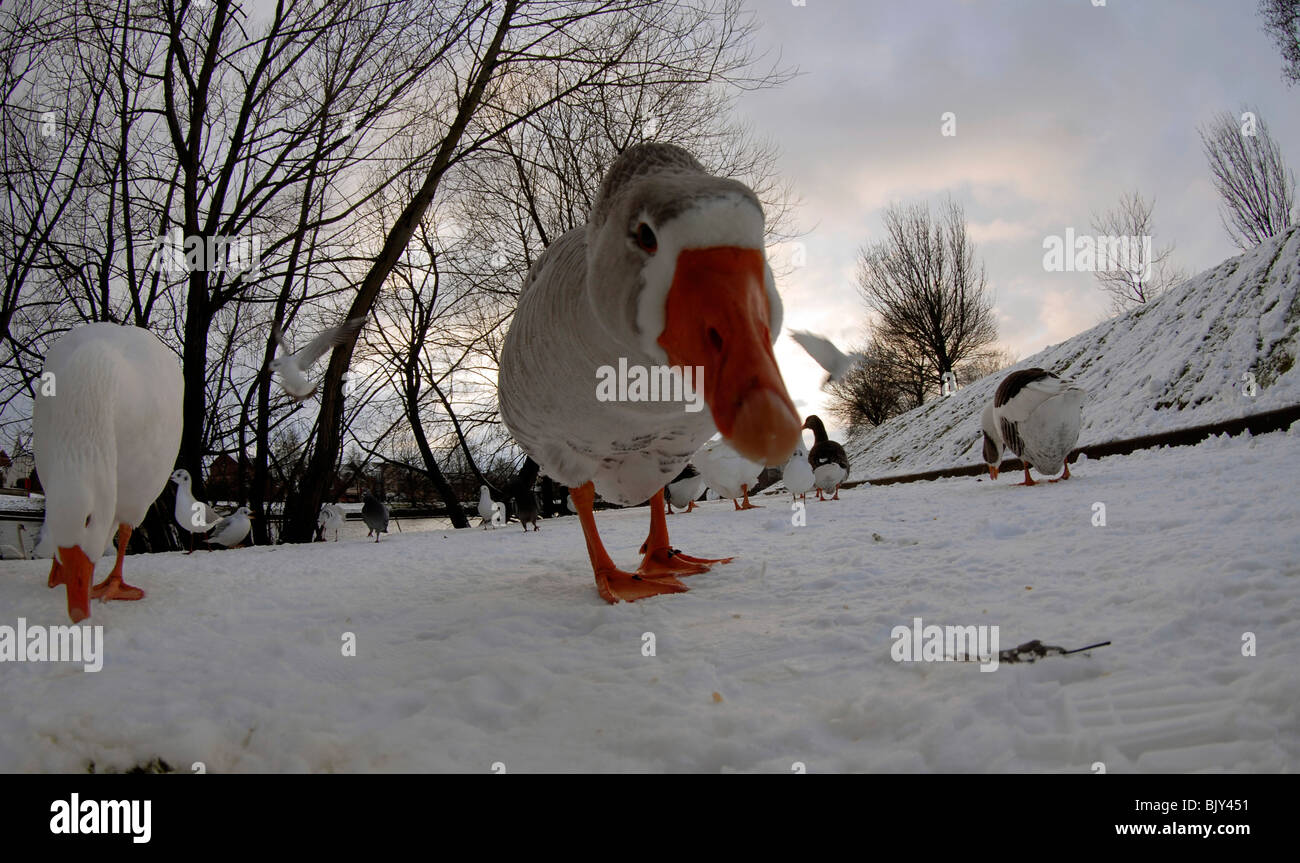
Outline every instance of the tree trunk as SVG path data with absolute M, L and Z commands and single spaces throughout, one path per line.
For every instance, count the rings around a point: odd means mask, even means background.
M 456 148 L 481 102 L 483 94 L 499 63 L 501 48 L 518 4 L 517 0 L 506 0 L 501 19 L 473 82 L 463 99 L 420 189 L 395 223 L 348 312 L 347 318 L 368 316 L 389 273 L 404 253 L 452 161 Z M 287 542 L 312 542 L 317 516 L 341 449 L 343 410 L 342 382 L 356 345 L 353 339 L 333 349 L 328 369 L 320 388 L 321 405 L 316 443 L 298 493 L 287 500 L 283 538 Z

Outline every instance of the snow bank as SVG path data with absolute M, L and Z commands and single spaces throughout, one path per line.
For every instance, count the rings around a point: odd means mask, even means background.
M 1013 368 L 1040 367 L 1071 377 L 1090 392 L 1084 406 L 1080 445 L 1164 432 L 1300 403 L 1300 372 L 1293 365 L 1300 346 L 1300 227 L 1204 272 L 1153 301 L 1017 363 Z M 855 478 L 877 478 L 981 462 L 979 414 L 1008 369 L 851 437 L 847 445 Z M 1246 395 L 1246 373 L 1255 376 L 1256 395 Z

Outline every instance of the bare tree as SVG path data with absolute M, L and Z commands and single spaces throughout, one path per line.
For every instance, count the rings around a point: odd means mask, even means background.
M 997 339 L 996 323 L 982 265 L 976 262 L 973 245 L 968 238 L 963 209 L 949 198 L 936 220 L 927 205 L 891 206 L 884 215 L 886 239 L 860 251 L 858 285 L 870 311 L 874 313 L 876 338 L 897 364 L 914 368 L 923 377 L 909 385 L 918 404 L 925 397 L 925 378 L 937 388 L 945 374 Z
M 1223 111 L 1199 131 L 1216 189 L 1222 198 L 1221 220 L 1230 237 L 1239 248 L 1248 249 L 1285 230 L 1292 224 L 1295 186 L 1294 174 L 1287 168 L 1278 144 L 1272 138 L 1264 121 L 1257 111 L 1249 110 L 1236 117 Z
M 1008 368 L 1020 359 L 1016 353 L 1008 349 L 996 347 L 990 347 L 977 353 L 954 370 L 958 385 L 964 386 L 989 375 L 995 374 Z
M 1186 280 L 1186 273 L 1173 267 L 1170 261 L 1174 244 L 1155 249 L 1152 225 L 1153 200 L 1147 202 L 1137 190 L 1122 195 L 1118 206 L 1101 214 L 1093 214 L 1092 227 L 1098 238 L 1096 278 L 1101 288 L 1109 295 L 1112 312 L 1117 314 L 1135 306 L 1148 302 L 1172 286 Z
M 1300 0 L 1261 0 L 1259 12 L 1265 23 L 1265 30 L 1275 41 L 1283 59 L 1283 78 L 1291 85 L 1300 83 Z
M 859 350 L 864 358 L 839 381 L 828 386 L 828 408 L 833 416 L 851 428 L 879 425 L 907 408 L 907 396 L 898 375 L 898 369 L 880 344 L 874 341 Z

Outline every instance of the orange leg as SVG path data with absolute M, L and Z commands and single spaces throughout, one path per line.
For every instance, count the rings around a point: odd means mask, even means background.
M 125 552 L 132 530 L 130 525 L 123 523 L 118 526 L 117 554 L 114 568 L 106 579 L 92 588 L 91 596 L 105 601 L 116 600 L 138 600 L 144 598 L 145 592 L 141 589 L 127 584 L 121 579 Z
M 823 501 L 825 500 L 822 489 L 818 485 L 816 492 L 818 501 Z
M 640 552 L 645 556 L 642 566 L 637 572 L 648 577 L 660 577 L 654 573 L 660 569 L 671 575 L 684 576 L 706 571 L 714 564 L 723 564 L 731 562 L 734 558 L 730 557 L 717 559 L 700 558 L 685 554 L 669 545 L 666 529 L 666 521 L 657 524 L 652 514 L 652 521 L 650 533 L 640 548 Z M 663 532 L 657 536 L 657 530 Z
M 658 505 L 663 493 L 661 489 L 651 500 L 651 524 L 649 534 L 641 549 L 644 555 L 643 562 L 637 571 L 639 575 L 654 578 L 665 576 L 682 576 L 696 574 L 707 571 L 709 567 L 703 562 L 692 562 L 685 559 L 670 547 L 665 520 Z
M 594 486 L 590 481 L 570 490 L 570 495 L 582 526 L 589 556 L 600 596 L 611 604 L 621 601 L 631 601 L 668 593 L 679 593 L 687 590 L 686 586 L 674 578 L 668 577 L 652 579 L 618 569 L 609 556 L 601 541 L 596 527 L 593 510 Z M 661 497 L 652 502 L 652 513 L 663 519 L 662 501 Z
M 758 505 L 755 505 L 750 502 L 748 495 L 748 484 L 742 484 L 743 502 L 739 509 L 745 510 L 755 508 L 762 508 Z
M 837 483 L 833 497 L 830 499 L 835 500 L 839 500 L 838 494 L 839 486 Z
M 689 503 L 686 512 L 692 512 L 696 508 L 696 504 L 693 498 Z
M 1017 485 L 1033 486 L 1037 484 L 1030 476 L 1029 467 L 1025 465 L 1024 470 L 1025 478 L 1023 483 Z

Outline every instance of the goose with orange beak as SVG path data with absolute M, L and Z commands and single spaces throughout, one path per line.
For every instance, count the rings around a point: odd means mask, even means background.
M 560 236 L 532 267 L 502 351 L 498 387 L 502 419 L 521 447 L 553 478 L 566 484 L 580 519 L 599 594 L 610 603 L 687 590 L 678 577 L 702 572 L 723 560 L 689 557 L 669 546 L 662 490 L 716 430 L 743 456 L 770 466 L 785 461 L 799 437 L 800 420 L 780 375 L 771 346 L 780 330 L 782 308 L 764 252 L 764 214 L 756 195 L 742 183 L 709 175 L 691 155 L 674 146 L 650 143 L 631 147 L 614 162 L 603 182 L 587 224 Z M 616 567 L 598 536 L 592 505 L 596 493 L 624 506 L 650 501 L 651 524 L 640 568 L 629 572 Z
M 91 323 L 67 332 L 47 353 L 35 400 L 33 418 L 35 463 L 45 491 L 45 522 L 39 551 L 54 557 L 48 584 L 66 586 L 68 614 L 74 624 L 90 616 L 89 600 L 139 600 L 145 591 L 123 582 L 123 559 L 130 535 L 168 482 L 181 440 L 183 379 L 175 355 L 147 330 L 110 323 Z M 91 588 L 94 562 L 105 552 L 115 531 L 117 535 L 116 564 L 106 579 Z

